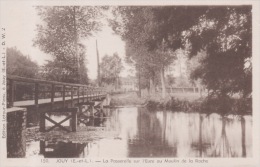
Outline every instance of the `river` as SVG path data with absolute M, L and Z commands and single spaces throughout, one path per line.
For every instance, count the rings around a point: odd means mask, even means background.
M 26 157 L 45 157 L 52 158 L 67 157 L 71 158 L 80 157 L 165 157 L 252 157 L 252 116 L 243 116 L 231 115 L 227 117 L 223 117 L 217 114 L 212 114 L 208 115 L 197 113 L 191 113 L 167 111 L 149 111 L 145 108 L 131 107 L 133 108 L 121 108 L 105 109 L 106 118 L 101 121 L 97 120 L 92 121 L 88 126 L 102 126 L 117 132 L 118 136 L 115 138 L 107 138 L 99 139 L 86 143 L 58 142 L 48 143 L 48 148 L 45 141 L 31 141 L 26 143 Z M 52 119 L 61 120 L 64 116 L 52 116 Z M 40 148 L 43 147 L 44 151 Z

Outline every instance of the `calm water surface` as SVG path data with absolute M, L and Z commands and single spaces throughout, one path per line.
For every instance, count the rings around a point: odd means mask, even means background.
M 35 156 L 40 157 L 82 157 L 169 157 L 252 157 L 252 116 L 233 116 L 223 117 L 217 114 L 206 115 L 197 113 L 190 113 L 166 111 L 158 111 L 150 112 L 143 108 L 119 108 L 117 109 L 106 109 L 105 113 L 108 118 L 103 122 L 97 120 L 90 122 L 88 126 L 104 126 L 109 129 L 117 131 L 119 135 L 115 138 L 106 138 L 86 143 L 69 143 L 59 142 L 51 143 L 41 141 L 32 141 L 27 143 L 26 152 L 27 157 Z M 62 120 L 63 116 L 52 116 L 53 119 Z M 46 148 L 46 143 L 49 145 Z

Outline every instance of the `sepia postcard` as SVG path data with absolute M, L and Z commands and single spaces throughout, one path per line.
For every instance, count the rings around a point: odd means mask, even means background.
M 138 1 L 122 0 L 101 0 L 97 1 L 83 0 L 0 0 L 1 59 L 0 64 L 0 99 L 1 103 L 0 124 L 1 133 L 0 144 L 0 167 L 43 167 L 70 166 L 117 167 L 125 166 L 228 167 L 260 167 L 260 102 L 260 81 L 258 76 L 260 72 L 260 0 L 189 0 L 185 1 L 177 0 L 142 0 Z

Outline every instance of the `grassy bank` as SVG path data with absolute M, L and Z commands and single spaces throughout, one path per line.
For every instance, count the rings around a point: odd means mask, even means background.
M 111 106 L 115 107 L 120 106 L 145 106 L 151 111 L 163 109 L 175 111 L 194 112 L 208 113 L 229 114 L 252 114 L 252 99 L 240 99 L 216 97 L 209 97 L 203 96 L 202 98 L 199 94 L 189 93 L 181 93 L 169 94 L 163 99 L 160 94 L 156 94 L 152 96 L 147 96 L 140 98 L 134 92 L 130 93 L 114 95 L 112 95 Z
M 146 103 L 147 99 L 148 98 L 139 98 L 136 92 L 127 92 L 129 93 L 119 94 L 111 95 L 111 101 L 110 105 L 113 107 L 122 106 L 135 106 L 144 105 Z
M 208 114 L 213 113 L 217 113 L 222 115 L 226 115 L 233 114 L 237 115 L 252 114 L 252 99 L 247 99 L 241 98 L 241 99 L 226 97 L 214 97 L 210 96 L 206 97 L 194 98 L 190 97 L 189 99 L 187 98 L 180 98 L 177 96 L 172 96 L 163 100 L 161 99 L 152 99 L 154 98 L 149 99 L 146 106 L 152 111 L 154 110 L 161 109 L 165 109 L 174 111 L 195 112 L 205 113 Z
M 199 94 L 189 93 L 172 93 L 174 94 L 169 94 L 164 98 L 162 98 L 160 94 L 155 95 L 148 98 L 146 107 L 150 110 L 164 109 L 178 111 L 191 111 L 195 108 L 197 108 L 197 105 L 201 104 L 201 101 L 203 101 L 203 99 Z
M 146 106 L 152 109 L 165 108 L 181 108 L 189 106 L 189 104 L 201 98 L 198 94 L 187 94 L 178 93 L 169 95 L 169 94 L 164 98 L 161 97 L 161 94 L 155 94 L 151 96 L 149 95 L 139 98 L 136 92 L 128 92 L 130 93 L 120 94 L 116 94 L 111 96 L 111 106 L 115 107 L 118 106 L 140 106 L 138 105 Z

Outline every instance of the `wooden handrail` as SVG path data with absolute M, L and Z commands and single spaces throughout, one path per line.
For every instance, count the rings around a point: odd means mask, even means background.
M 62 82 L 52 81 L 42 80 L 38 79 L 28 78 L 17 76 L 11 75 L 7 75 L 7 79 L 18 81 L 22 82 L 33 83 L 49 84 L 61 85 L 70 86 L 76 87 L 81 86 L 83 86 L 89 88 L 94 88 L 96 87 L 88 86 L 89 85 L 75 84 Z
M 65 105 L 65 97 L 69 97 L 65 95 L 66 92 L 70 92 L 70 95 L 72 102 L 75 95 L 76 96 L 78 97 L 78 102 L 82 95 L 82 91 L 84 95 L 99 96 L 105 95 L 107 93 L 104 88 L 98 87 L 96 87 L 80 84 L 65 83 L 63 82 L 49 81 L 37 79 L 28 78 L 10 75 L 7 75 L 7 77 L 9 88 L 8 92 L 7 92 L 9 96 L 8 99 L 8 107 L 12 107 L 15 100 L 15 93 L 16 93 L 15 89 L 15 85 L 18 84 L 23 85 L 23 83 L 28 84 L 34 84 L 34 88 L 36 88 L 32 91 L 34 94 L 34 105 L 38 106 L 38 102 L 40 97 L 40 94 L 43 93 L 45 100 L 45 93 L 50 93 L 51 97 L 50 96 L 51 102 L 50 102 L 52 106 L 54 102 L 55 94 L 57 92 L 61 93 L 62 101 L 63 101 L 63 105 Z M 40 90 L 40 85 L 49 85 L 51 86 L 51 90 Z M 62 86 L 62 90 L 55 90 L 55 86 Z M 71 90 L 66 90 L 66 88 L 70 89 Z M 74 94 L 76 91 L 76 95 Z

